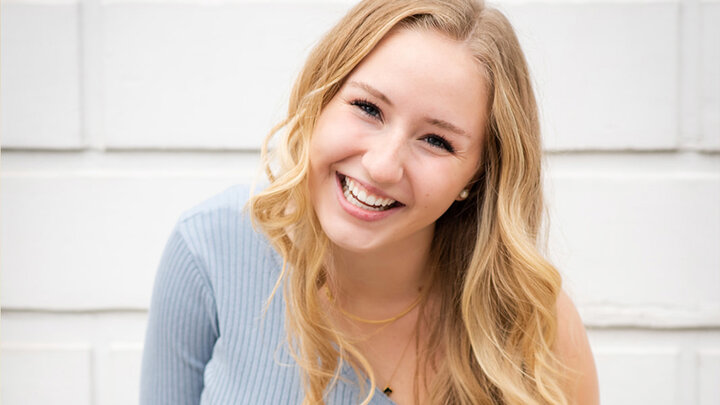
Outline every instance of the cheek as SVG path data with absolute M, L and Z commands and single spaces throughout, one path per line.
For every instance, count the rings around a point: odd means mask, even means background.
M 335 148 L 333 143 L 334 137 L 333 135 L 334 131 L 331 125 L 325 120 L 320 120 L 317 124 L 312 136 L 310 144 L 309 158 L 310 156 L 311 167 L 318 168 L 329 163 L 328 161 L 331 157 Z
M 315 132 L 311 141 L 310 154 L 311 162 L 316 162 L 317 165 L 329 165 L 346 159 L 360 153 L 360 149 L 359 134 L 349 125 L 343 125 L 348 122 L 336 122 L 324 122 L 322 126 Z
M 445 210 L 441 207 L 447 208 L 471 179 L 473 172 L 468 166 L 451 163 L 443 163 L 439 161 L 425 161 L 425 164 L 417 167 L 419 176 L 415 176 L 415 184 L 419 191 L 419 195 L 426 201 L 437 209 Z

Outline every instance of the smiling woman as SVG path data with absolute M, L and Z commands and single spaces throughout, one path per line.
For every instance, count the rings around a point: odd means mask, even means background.
M 359 3 L 313 50 L 293 89 L 287 118 L 267 138 L 282 130 L 283 136 L 274 152 L 262 149 L 270 185 L 249 199 L 250 216 L 243 214 L 244 192 L 234 189 L 189 212 L 170 241 L 156 283 L 144 356 L 142 398 L 144 403 L 269 403 L 590 404 L 598 403 L 596 374 L 585 331 L 572 303 L 562 292 L 559 274 L 536 249 L 542 206 L 540 137 L 536 106 L 525 60 L 510 24 L 501 13 L 473 0 L 433 1 L 372 0 Z M 250 217 L 263 233 L 255 233 L 249 224 Z M 272 298 L 263 309 L 262 297 Z

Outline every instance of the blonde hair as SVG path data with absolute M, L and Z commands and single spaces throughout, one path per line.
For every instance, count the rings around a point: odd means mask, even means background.
M 362 402 L 366 405 L 373 396 L 375 381 L 371 367 L 346 336 L 333 327 L 320 305 L 319 289 L 327 280 L 326 266 L 329 242 L 312 208 L 308 190 L 309 142 L 318 116 L 356 67 L 393 28 L 434 30 L 467 45 L 481 67 L 490 88 L 489 112 L 481 165 L 466 201 L 454 204 L 437 221 L 430 255 L 435 287 L 441 296 L 440 318 L 426 313 L 422 318 L 429 328 L 429 344 L 423 348 L 424 363 L 436 373 L 427 393 L 432 404 L 566 404 L 561 365 L 552 353 L 557 327 L 555 304 L 562 283 L 557 270 L 538 252 L 538 235 L 543 213 L 541 174 L 542 156 L 537 109 L 526 61 L 509 21 L 498 11 L 473 0 L 434 1 L 430 0 L 368 0 L 356 5 L 313 49 L 292 90 L 287 118 L 273 129 L 263 145 L 262 155 L 270 185 L 250 199 L 250 208 L 254 220 L 285 260 L 276 289 L 283 285 L 289 346 L 302 371 L 306 404 L 324 403 L 324 396 L 336 381 L 343 360 L 370 377 L 371 386 Z M 271 155 L 268 151 L 270 139 L 284 127 L 283 136 Z

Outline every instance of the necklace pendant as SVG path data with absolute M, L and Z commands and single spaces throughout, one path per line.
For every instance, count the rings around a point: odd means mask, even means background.
M 388 385 L 383 391 L 383 392 L 386 396 L 390 396 L 391 392 L 392 394 L 392 390 Z

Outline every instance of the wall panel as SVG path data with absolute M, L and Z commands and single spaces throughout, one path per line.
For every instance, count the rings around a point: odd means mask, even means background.
M 701 2 L 701 25 L 702 29 L 701 48 L 702 91 L 701 95 L 703 146 L 716 151 L 720 151 L 720 2 Z
M 620 405 L 650 404 L 657 405 L 669 405 L 678 404 L 677 385 L 678 353 L 670 349 L 660 348 L 649 348 L 645 349 L 613 347 L 596 349 L 595 353 L 600 385 L 600 393 L 602 402 L 607 404 Z
M 32 405 L 65 404 L 91 405 L 92 382 L 91 347 L 80 345 L 63 345 L 59 344 L 37 345 L 19 343 L 14 345 L 2 344 L 2 371 L 0 379 L 3 388 L 0 397 L 4 405 Z
M 552 150 L 674 149 L 677 145 L 678 129 L 678 65 L 679 8 L 677 3 L 603 2 L 584 2 L 532 3 L 502 5 L 515 26 L 527 56 L 541 109 L 546 148 Z
M 104 7 L 105 51 L 103 57 L 105 76 L 105 123 L 106 143 L 109 148 L 209 148 L 258 149 L 265 135 L 282 117 L 293 80 L 311 46 L 347 6 L 329 3 L 197 2 L 173 2 L 145 4 L 113 2 Z
M 0 47 L 2 54 L 0 61 L 0 96 L 3 100 L 0 104 L 2 147 L 50 149 L 68 149 L 77 148 L 83 145 L 81 130 L 82 102 L 80 95 L 82 83 L 79 13 L 79 1 L 46 2 L 24 1 L 3 1 L 0 28 Z
M 711 405 L 720 403 L 720 350 L 717 349 L 713 350 L 702 350 L 698 355 L 698 369 L 699 379 L 698 383 L 699 395 L 699 405 Z

